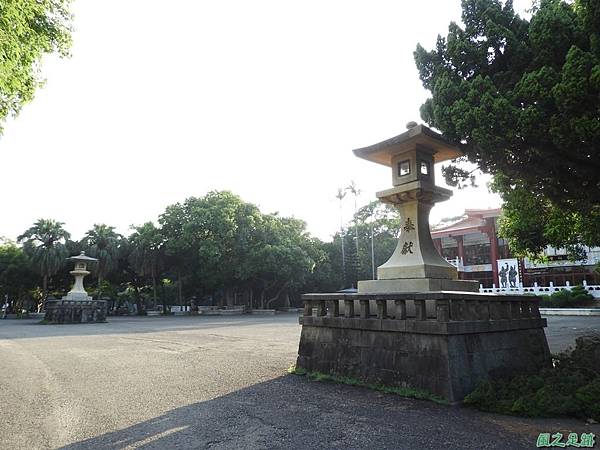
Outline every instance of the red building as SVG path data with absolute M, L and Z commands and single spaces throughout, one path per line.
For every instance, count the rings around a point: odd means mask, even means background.
M 498 209 L 479 209 L 465 210 L 464 215 L 451 223 L 438 225 L 431 232 L 434 243 L 440 254 L 458 267 L 460 279 L 478 280 L 484 287 L 500 286 L 498 260 L 513 258 L 505 241 L 497 236 L 497 222 L 502 210 Z M 587 260 L 578 262 L 568 261 L 565 250 L 548 247 L 545 252 L 549 261 L 542 264 L 533 263 L 527 259 L 519 260 L 520 271 L 519 278 L 524 286 L 533 286 L 536 282 L 541 286 L 547 286 L 551 282 L 557 286 L 582 284 L 584 279 L 591 284 L 600 284 L 600 278 L 594 271 L 594 265 L 600 261 L 600 248 L 587 248 Z

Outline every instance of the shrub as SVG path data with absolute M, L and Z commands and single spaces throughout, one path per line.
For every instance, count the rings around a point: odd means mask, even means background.
M 553 367 L 541 369 L 538 374 L 530 376 L 519 375 L 510 379 L 490 380 L 483 383 L 473 392 L 465 398 L 465 404 L 470 405 L 482 410 L 507 414 L 536 417 L 567 416 L 600 421 L 600 336 L 578 337 L 574 350 L 557 355 L 553 361 Z
M 557 308 L 565 308 L 587 306 L 594 303 L 594 297 L 581 285 L 576 285 L 571 290 L 563 289 L 552 294 L 542 296 L 540 303 L 540 307 Z

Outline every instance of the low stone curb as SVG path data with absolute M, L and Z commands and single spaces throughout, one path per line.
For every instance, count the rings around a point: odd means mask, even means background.
M 278 312 L 274 309 L 254 309 L 250 311 L 251 314 L 256 315 L 274 315 Z
M 243 309 L 226 309 L 222 310 L 205 310 L 201 312 L 201 315 L 240 315 L 245 314 L 245 310 Z
M 565 316 L 600 316 L 600 308 L 539 308 L 540 314 L 550 316 L 550 315 Z
M 303 309 L 301 308 L 279 308 L 278 310 L 277 308 L 277 313 L 299 313 L 303 311 Z

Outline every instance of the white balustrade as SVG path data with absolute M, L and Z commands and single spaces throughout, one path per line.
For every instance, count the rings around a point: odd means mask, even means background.
M 480 284 L 479 293 L 497 293 L 501 294 L 505 293 L 512 294 L 524 294 L 547 295 L 557 292 L 563 289 L 571 290 L 574 287 L 567 281 L 565 286 L 555 286 L 553 282 L 549 282 L 549 286 L 539 286 L 537 282 L 534 282 L 533 286 L 525 287 L 521 284 L 516 288 L 504 288 L 496 287 L 494 283 L 491 288 L 485 288 Z M 586 280 L 583 280 L 582 286 L 595 298 L 600 299 L 600 285 L 589 285 Z

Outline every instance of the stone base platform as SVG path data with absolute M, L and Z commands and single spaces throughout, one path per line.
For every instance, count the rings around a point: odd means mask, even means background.
M 395 293 L 406 292 L 420 292 L 443 291 L 479 292 L 479 281 L 436 278 L 405 278 L 403 279 L 390 279 L 366 280 L 358 281 L 358 293 L 363 294 L 377 294 L 395 292 Z
M 544 365 L 550 364 L 550 354 L 543 329 L 547 321 L 539 316 L 538 299 L 528 296 L 504 296 L 450 292 L 431 292 L 420 294 L 393 294 L 377 295 L 355 294 L 309 294 L 304 296 L 305 307 L 304 316 L 300 318 L 302 330 L 296 367 L 306 370 L 357 378 L 368 383 L 380 383 L 391 386 L 410 387 L 428 391 L 453 403 L 458 403 L 485 379 L 533 371 Z M 428 317 L 426 303 L 435 300 L 435 318 Z M 374 300 L 377 306 L 375 316 L 371 315 L 371 305 Z M 355 301 L 361 306 L 355 315 Z M 340 304 L 344 305 L 344 314 L 340 316 Z
M 103 300 L 81 300 L 83 301 L 62 299 L 60 300 L 48 300 L 46 303 L 46 313 L 44 319 L 46 323 L 54 324 L 75 323 L 90 323 L 105 322 L 107 313 L 107 302 Z

